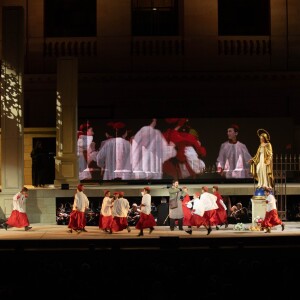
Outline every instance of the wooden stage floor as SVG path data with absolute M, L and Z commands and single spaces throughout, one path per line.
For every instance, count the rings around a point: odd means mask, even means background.
M 228 228 L 221 227 L 218 231 L 214 226 L 212 232 L 208 236 L 205 228 L 194 228 L 192 236 L 183 231 L 179 231 L 177 228 L 171 232 L 168 226 L 157 226 L 150 236 L 148 229 L 144 230 L 144 236 L 138 237 L 138 230 L 132 227 L 130 233 L 125 230 L 111 234 L 105 233 L 96 226 L 86 226 L 87 232 L 76 233 L 78 232 L 68 233 L 67 225 L 46 224 L 31 224 L 32 230 L 25 232 L 24 228 L 16 228 L 0 229 L 0 249 L 12 249 L 20 247 L 24 249 L 54 249 L 58 250 L 65 249 L 85 249 L 89 248 L 100 249 L 140 249 L 183 248 L 196 249 L 210 247 L 272 247 L 272 245 L 280 247 L 296 247 L 300 246 L 300 222 L 285 222 L 285 230 L 281 231 L 281 226 L 277 226 L 273 228 L 271 233 L 266 233 L 262 231 L 238 231 L 234 230 L 234 224 L 229 224 Z M 247 228 L 252 224 L 244 224 Z

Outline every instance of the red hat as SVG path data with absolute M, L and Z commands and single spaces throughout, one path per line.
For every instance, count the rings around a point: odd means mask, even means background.
M 114 129 L 120 129 L 125 127 L 126 126 L 125 123 L 121 122 L 111 122 L 107 123 L 107 126 L 112 127 Z
M 150 187 L 144 187 L 144 191 L 145 189 L 149 194 L 150 192 Z
M 236 131 L 239 131 L 239 126 L 236 124 L 232 124 L 227 128 L 232 128 Z
M 208 192 L 208 187 L 207 186 L 203 186 L 202 189 L 204 192 Z
M 170 124 L 172 124 L 177 123 L 179 119 L 177 118 L 166 118 L 165 121 Z
M 189 120 L 186 118 L 180 118 L 178 121 L 178 126 L 182 126 Z
M 197 198 L 201 197 L 200 196 L 200 193 L 198 192 L 196 192 L 194 193 Z
M 175 123 L 179 126 L 183 126 L 188 120 L 187 118 L 166 118 L 165 121 L 170 124 L 175 124 Z
M 122 191 L 120 191 L 119 194 L 122 198 L 124 196 L 124 192 Z
M 114 192 L 114 195 L 120 195 L 120 192 L 116 192 L 118 191 Z
M 81 192 L 83 189 L 83 184 L 78 184 L 77 186 L 77 190 Z
M 104 193 L 105 197 L 110 191 L 109 190 L 105 190 Z
M 87 131 L 87 130 L 90 126 L 89 122 L 83 124 L 81 124 L 79 128 L 79 131 Z

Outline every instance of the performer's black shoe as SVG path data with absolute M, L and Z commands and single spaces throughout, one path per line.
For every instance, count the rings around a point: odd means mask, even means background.
M 140 231 L 138 235 L 139 236 L 143 236 L 144 235 L 142 231 Z
M 154 227 L 150 228 L 149 233 L 150 234 L 153 232 L 154 228 L 152 228 Z
M 265 233 L 271 233 L 271 231 L 270 227 L 267 227 Z
M 7 223 L 3 223 L 3 225 L 2 225 L 5 230 L 7 230 L 8 226 Z
M 84 228 L 81 230 L 84 232 L 89 232 Z
M 216 230 L 219 230 L 221 228 L 218 226 L 216 226 Z
M 33 228 L 29 226 L 26 226 L 25 229 L 25 231 L 27 231 Z
M 225 226 L 225 228 L 228 228 L 228 223 L 226 223 Z
M 192 234 L 192 230 L 186 230 L 185 232 L 191 235 Z
M 170 228 L 171 231 L 174 231 L 174 228 Z
M 181 227 L 178 229 L 181 231 L 185 230 Z
M 127 228 L 128 233 L 132 232 L 131 231 L 131 229 L 128 225 Z
M 74 231 L 71 229 L 66 232 L 71 233 Z
M 281 226 L 283 232 L 285 228 L 285 224 L 283 222 L 281 225 Z
M 210 226 L 207 230 L 207 235 L 209 235 L 211 233 L 212 229 Z

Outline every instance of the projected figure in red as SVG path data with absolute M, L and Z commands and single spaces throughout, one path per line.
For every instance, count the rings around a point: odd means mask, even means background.
M 171 158 L 165 162 L 164 161 L 163 168 L 164 176 L 174 178 L 180 179 L 189 178 L 196 178 L 196 175 L 200 173 L 204 168 L 205 166 L 203 161 L 200 162 L 199 159 L 206 156 L 206 149 L 202 146 L 200 141 L 195 134 L 190 133 L 190 128 L 187 123 L 188 123 L 188 119 L 182 118 L 173 118 L 169 119 L 165 119 L 167 123 L 170 124 L 171 128 L 167 129 L 163 134 L 168 143 L 174 143 L 177 152 L 176 156 Z M 195 157 L 198 166 L 196 169 L 192 162 L 195 161 Z

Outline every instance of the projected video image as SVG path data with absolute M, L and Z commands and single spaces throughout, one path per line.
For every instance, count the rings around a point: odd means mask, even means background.
M 79 126 L 77 135 L 79 174 L 80 181 L 136 181 L 141 180 L 160 181 L 177 178 L 191 181 L 202 179 L 226 180 L 239 179 L 252 179 L 249 162 L 256 153 L 259 144 L 258 129 L 264 129 L 269 133 L 274 153 L 283 154 L 292 142 L 292 123 L 290 119 L 270 119 L 266 118 L 260 119 L 219 119 L 172 118 L 160 119 L 125 119 L 121 120 L 95 119 L 79 120 Z

